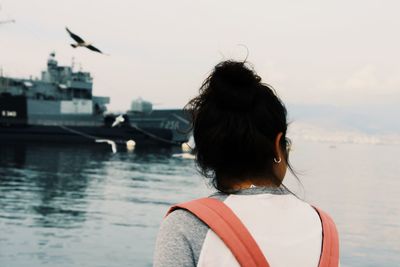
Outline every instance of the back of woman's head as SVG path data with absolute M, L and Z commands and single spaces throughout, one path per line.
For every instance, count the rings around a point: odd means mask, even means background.
M 262 82 L 259 76 L 243 62 L 225 61 L 218 64 L 202 84 L 199 95 L 191 100 L 185 108 L 192 116 L 193 135 L 195 143 L 194 151 L 196 155 L 198 165 L 203 175 L 213 179 L 213 183 L 216 188 L 222 191 L 229 189 L 226 185 L 250 178 L 268 177 L 274 184 L 279 185 L 281 181 L 274 178 L 273 168 L 275 153 L 275 140 L 278 134 L 283 133 L 280 144 L 285 149 L 287 124 L 286 117 L 286 110 L 283 104 L 270 86 Z

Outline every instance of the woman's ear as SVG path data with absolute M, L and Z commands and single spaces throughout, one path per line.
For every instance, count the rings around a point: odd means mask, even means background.
M 276 137 L 275 140 L 275 154 L 273 168 L 275 175 L 281 180 L 283 180 L 285 176 L 287 168 L 287 164 L 285 156 L 284 151 L 282 148 L 281 143 L 282 138 L 284 138 L 282 132 L 279 132 Z
M 280 143 L 281 145 L 281 139 L 283 135 L 283 133 L 281 132 L 279 132 L 276 137 L 275 140 L 275 156 L 276 160 L 280 161 L 283 157 L 284 156 L 283 153 L 282 149 Z

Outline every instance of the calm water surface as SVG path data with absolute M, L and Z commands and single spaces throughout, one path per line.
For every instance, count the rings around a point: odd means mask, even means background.
M 202 178 L 196 173 L 193 161 L 171 157 L 174 152 L 169 150 L 124 152 L 113 154 L 107 150 L 87 147 L 61 146 L 10 145 L 1 147 L 0 154 L 0 266 L 144 266 L 151 266 L 154 242 L 160 221 L 170 205 L 174 203 L 206 195 L 211 192 Z M 287 176 L 287 184 L 307 200 L 322 207 L 334 217 L 341 235 L 341 266 L 400 266 L 400 210 L 399 147 L 349 144 L 339 144 L 333 147 L 329 144 L 305 142 L 296 142 L 291 158 L 297 170 L 302 173 L 300 177 L 305 189 L 299 187 L 292 176 Z

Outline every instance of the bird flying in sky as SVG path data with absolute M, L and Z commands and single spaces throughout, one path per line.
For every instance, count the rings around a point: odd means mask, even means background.
M 103 54 L 104 54 L 102 51 L 95 47 L 91 44 L 86 42 L 80 37 L 77 35 L 73 33 L 66 27 L 66 29 L 70 36 L 75 42 L 76 40 L 76 44 L 72 44 L 70 45 L 74 48 L 81 47 L 85 47 L 95 52 L 97 52 Z

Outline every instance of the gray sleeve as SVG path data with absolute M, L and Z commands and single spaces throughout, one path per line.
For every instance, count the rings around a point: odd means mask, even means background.
M 154 267 L 193 267 L 197 266 L 202 247 L 206 237 L 209 227 L 194 215 L 188 211 L 179 208 L 167 216 L 162 223 L 157 237 L 154 255 L 153 264 Z M 217 193 L 209 196 L 223 201 L 227 198 L 227 195 Z
M 153 265 L 155 267 L 175 267 L 179 266 L 190 267 L 195 267 L 197 264 L 202 246 L 209 228 L 205 224 L 192 214 L 185 210 L 176 210 L 167 216 L 162 223 L 157 237 Z

